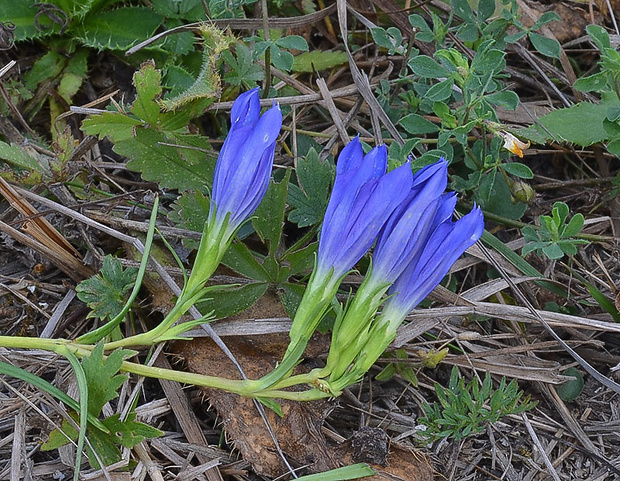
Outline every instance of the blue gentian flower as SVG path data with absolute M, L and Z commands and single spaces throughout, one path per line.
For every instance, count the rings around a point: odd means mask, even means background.
M 214 216 L 215 224 L 222 225 L 228 215 L 227 233 L 233 233 L 256 209 L 267 191 L 272 168 L 276 141 L 282 125 L 282 117 L 279 107 L 275 105 L 261 116 L 258 87 L 239 96 L 233 105 L 231 113 L 231 128 L 218 157 L 213 184 L 210 218 Z
M 437 162 L 422 169 L 414 176 L 412 188 L 407 198 L 392 214 L 383 228 L 378 238 L 372 257 L 372 269 L 370 274 L 374 284 L 393 283 L 410 263 L 419 255 L 432 231 L 432 223 L 440 203 L 439 200 L 447 185 L 447 172 L 448 162 L 442 158 Z
M 209 216 L 204 228 L 202 237 L 191 274 L 184 287 L 184 291 L 196 295 L 216 269 L 230 244 L 236 231 L 254 212 L 266 193 L 272 169 L 276 140 L 282 126 L 282 116 L 278 107 L 274 106 L 261 116 L 258 88 L 240 95 L 234 103 L 231 112 L 231 128 L 218 157 L 215 170 Z
M 455 222 L 451 220 L 456 202 L 456 194 L 442 194 L 432 224 L 432 230 L 419 254 L 410 262 L 389 290 L 391 296 L 386 303 L 381 315 L 383 319 L 391 324 L 395 333 L 395 328 L 440 282 L 463 252 L 480 238 L 484 229 L 484 220 L 480 208 L 476 207 L 469 213 Z
M 319 241 L 318 260 L 315 274 L 319 278 L 328 275 L 333 268 L 332 277 L 338 280 L 351 269 L 369 249 L 375 240 L 380 230 L 394 210 L 404 201 L 411 189 L 413 178 L 410 165 L 406 164 L 386 174 L 387 164 L 387 150 L 385 146 L 377 146 L 364 156 L 359 138 L 354 138 L 342 151 L 338 160 L 336 178 L 324 219 Z

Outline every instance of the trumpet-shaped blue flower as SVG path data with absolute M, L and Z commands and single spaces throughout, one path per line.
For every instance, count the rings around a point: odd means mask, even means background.
M 282 117 L 279 107 L 275 106 L 260 116 L 260 103 L 257 87 L 239 96 L 233 105 L 231 113 L 231 127 L 217 160 L 212 192 L 212 205 L 210 217 L 214 217 L 215 225 L 223 225 L 227 215 L 229 216 L 227 230 L 230 235 L 256 210 L 267 190 L 273 162 L 276 140 L 282 126 Z
M 384 320 L 390 323 L 390 331 L 395 332 L 395 329 L 410 312 L 436 287 L 463 252 L 481 237 L 484 227 L 484 220 L 481 210 L 477 207 L 456 222 L 451 220 L 456 200 L 456 194 L 444 194 L 439 200 L 438 206 L 431 224 L 431 232 L 422 248 L 397 279 L 388 292 L 393 295 L 388 299 L 381 315 Z
M 385 146 L 378 146 L 364 156 L 359 139 L 355 138 L 343 150 L 339 156 L 336 179 L 324 219 L 319 242 L 318 259 L 315 275 L 319 278 L 327 275 L 333 267 L 333 278 L 338 279 L 348 272 L 370 248 L 387 219 L 405 198 L 411 189 L 413 177 L 409 164 L 404 165 L 386 174 L 387 164 L 387 151 Z
M 231 115 L 231 128 L 218 157 L 214 177 L 209 217 L 205 225 L 192 272 L 183 290 L 195 294 L 214 272 L 231 242 L 234 234 L 241 224 L 249 218 L 259 205 L 267 190 L 272 168 L 276 139 L 282 126 L 282 116 L 278 107 L 274 106 L 261 116 L 258 89 L 254 89 L 239 96 L 233 105 Z

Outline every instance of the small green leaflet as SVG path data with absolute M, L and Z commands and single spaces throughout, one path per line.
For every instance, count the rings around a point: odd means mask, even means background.
M 103 342 L 99 342 L 89 357 L 83 358 L 82 365 L 86 377 L 89 391 L 88 408 L 89 413 L 97 416 L 107 402 L 117 397 L 120 386 L 127 380 L 127 374 L 118 374 L 123 361 L 127 357 L 131 355 L 133 351 L 121 349 L 113 351 L 108 357 L 104 357 L 103 350 Z
M 127 299 L 127 295 L 135 282 L 138 269 L 134 267 L 123 269 L 122 265 L 120 260 L 108 254 L 104 259 L 100 273 L 90 278 L 83 281 L 75 288 L 79 299 L 86 303 L 92 309 L 87 317 L 96 317 L 102 319 L 113 319 L 122 310 Z
M 306 157 L 299 160 L 296 172 L 299 186 L 292 183 L 289 186 L 288 204 L 293 208 L 288 217 L 290 221 L 296 223 L 300 227 L 307 227 L 316 224 L 321 221 L 327 208 L 329 187 L 332 180 L 332 172 L 329 163 L 320 161 L 315 150 L 311 148 Z

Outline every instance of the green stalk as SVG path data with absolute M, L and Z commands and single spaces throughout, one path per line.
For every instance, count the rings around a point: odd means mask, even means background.
M 369 338 L 369 329 L 378 309 L 383 302 L 383 296 L 391 284 L 387 283 L 379 284 L 372 279 L 372 266 L 350 305 L 346 310 L 341 318 L 337 321 L 332 334 L 332 339 L 326 365 L 324 369 L 325 375 L 330 375 L 330 381 L 338 380 L 348 370 L 350 365 L 358 355 L 359 351 Z
M 292 370 L 298 363 L 301 358 L 309 340 L 332 302 L 342 279 L 333 280 L 333 271 L 326 275 L 321 275 L 321 281 L 317 281 L 316 269 L 311 277 L 301 302 L 296 312 L 290 332 L 291 341 L 281 362 L 272 371 L 256 382 L 259 390 L 267 390 L 283 379 L 289 376 Z

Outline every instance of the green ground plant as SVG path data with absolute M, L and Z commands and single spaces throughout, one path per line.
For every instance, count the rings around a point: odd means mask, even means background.
M 538 53 L 552 60 L 560 57 L 560 44 L 536 31 L 559 17 L 546 12 L 529 28 L 520 22 L 516 0 L 481 0 L 475 9 L 467 0 L 451 0 L 451 13 L 443 17 L 431 9 L 430 19 L 414 13 L 409 18 L 414 38 L 435 47 L 432 56 L 419 53 L 397 27 L 371 27 L 372 37 L 380 52 L 403 57 L 403 69 L 396 80 L 383 80 L 377 88 L 378 99 L 405 140 L 403 145 L 388 138 L 391 167 L 402 165 L 410 156 L 415 171 L 443 157 L 450 160 L 450 186 L 471 203 L 476 202 L 500 224 L 522 219 L 534 194 L 527 182 L 535 176 L 528 164 L 513 160 L 514 151 L 507 139 L 566 142 L 582 146 L 601 144 L 612 154 L 620 153 L 620 60 L 606 31 L 591 25 L 587 31 L 600 52 L 599 71 L 578 80 L 574 88 L 600 96 L 600 103 L 584 101 L 541 117 L 535 126 L 517 131 L 500 123 L 497 108 L 515 110 L 521 99 L 506 83 L 506 47 L 527 38 Z M 151 45 L 133 60 L 135 100 L 119 101 L 83 120 L 82 133 L 111 141 L 114 154 L 127 159 L 126 168 L 174 196 L 166 217 L 177 227 L 202 232 L 211 209 L 210 196 L 216 157 L 210 139 L 197 121 L 221 94 L 232 96 L 265 80 L 265 70 L 255 63 L 266 56 L 274 67 L 287 72 L 312 72 L 346 64 L 347 54 L 337 50 L 315 54 L 303 37 L 277 31 L 238 39 L 213 27 L 202 26 L 197 33 L 183 32 Z M 194 305 L 206 316 L 185 326 L 172 326 L 178 317 L 171 316 L 166 332 L 148 338 L 144 345 L 177 338 L 197 323 L 238 314 L 258 301 L 270 289 L 277 292 L 287 313 L 293 318 L 303 296 L 317 250 L 316 235 L 325 212 L 334 176 L 333 159 L 322 161 L 311 131 L 295 138 L 299 142 L 295 167 L 278 170 L 256 214 L 237 233 L 221 263 L 249 281 L 241 285 L 208 286 L 175 313 Z M 24 111 L 29 120 L 48 102 L 53 123 L 63 114 L 63 103 L 40 95 L 52 84 L 66 105 L 73 103 L 89 73 L 89 58 L 96 50 L 116 54 L 151 36 L 156 31 L 207 18 L 201 1 L 154 0 L 150 6 L 136 2 L 55 0 L 44 7 L 21 2 L 0 2 L 0 22 L 14 21 L 16 42 L 45 41 L 49 47 L 35 62 L 21 83 L 14 81 L 7 88 L 10 99 L 18 103 L 33 100 Z M 122 269 L 119 261 L 106 256 L 100 274 L 79 284 L 77 293 L 102 325 L 74 341 L 52 340 L 29 344 L 66 355 L 79 378 L 81 406 L 73 399 L 61 398 L 72 410 L 62 429 L 54 432 L 44 448 L 52 449 L 76 440 L 81 448 L 86 431 L 94 445 L 85 448 L 93 468 L 119 460 L 120 447 L 130 447 L 160 432 L 136 421 L 134 411 L 101 419 L 102 405 L 114 399 L 125 377 L 119 370 L 206 385 L 203 378 L 152 371 L 127 359 L 136 353 L 118 346 L 132 346 L 120 328 L 132 311 L 146 268 L 147 248 L 140 270 Z M 504 415 L 524 412 L 536 405 L 520 391 L 516 382 L 502 379 L 496 389 L 488 373 L 481 385 L 475 379 L 466 383 L 454 367 L 447 388 L 435 384 L 439 402 L 424 406 L 425 441 L 451 437 L 458 440 L 478 433 Z M 0 157 L 5 163 L 4 177 L 30 185 L 64 182 L 84 196 L 87 172 L 75 173 L 69 166 L 76 144 L 74 134 L 59 123 L 47 139 L 33 138 L 43 150 L 0 140 Z M 589 243 L 581 235 L 585 217 L 578 212 L 569 219 L 569 206 L 557 201 L 550 215 L 539 216 L 539 224 L 520 229 L 527 242 L 522 253 L 542 253 L 551 260 L 577 254 L 577 246 Z M 243 17 L 252 1 L 207 1 L 211 18 Z M 482 241 L 501 252 L 526 275 L 543 278 L 539 272 L 487 232 Z M 414 384 L 418 380 L 401 351 L 377 378 L 383 381 L 398 373 Z M 25 380 L 62 398 L 50 385 L 2 365 L 1 371 Z M 225 121 L 210 113 L 217 136 L 226 136 Z M 590 285 L 590 292 L 613 313 L 611 301 Z M 272 98 L 289 94 L 291 87 L 278 86 L 267 92 Z M 339 312 L 337 307 L 321 327 L 329 330 Z M 330 394 L 322 384 L 312 394 L 324 398 Z M 291 5 L 278 2 L 270 7 L 280 13 Z M 284 226 L 293 227 L 299 235 L 290 240 Z M 454 34 L 468 49 L 459 49 L 450 39 Z M 185 247 L 195 249 L 199 243 L 185 238 Z M 354 51 L 364 43 L 352 36 Z M 261 400 L 277 411 L 276 403 L 266 398 Z M 0 107 L 3 114 L 10 114 L 5 101 Z M 253 393 L 244 385 L 235 392 Z M 369 262 L 361 262 L 360 269 L 366 273 Z M 104 383 L 94 373 L 106 372 Z M 254 243 L 242 242 L 254 234 Z M 104 357 L 104 346 L 113 350 Z M 154 216 L 149 241 L 153 240 Z

